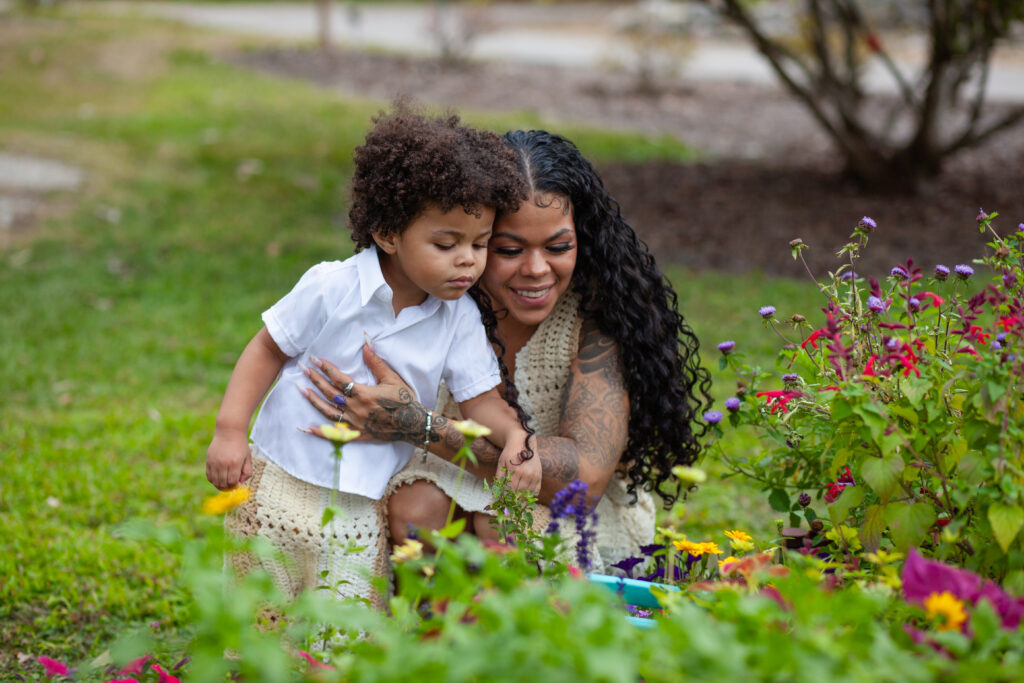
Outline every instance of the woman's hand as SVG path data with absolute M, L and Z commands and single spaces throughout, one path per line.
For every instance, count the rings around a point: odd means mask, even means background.
M 382 442 L 405 441 L 422 446 L 425 434 L 426 409 L 417 400 L 413 391 L 396 372 L 374 352 L 368 343 L 363 348 L 364 361 L 378 381 L 377 386 L 354 383 L 352 378 L 327 361 L 319 359 L 315 361 L 316 369 L 309 368 L 304 371 L 319 392 L 304 388 L 303 393 L 312 405 L 329 420 L 347 422 L 362 433 L 358 440 Z M 309 431 L 325 439 L 314 425 Z M 346 397 L 343 390 L 351 381 L 353 385 Z M 340 407 L 333 401 L 339 396 L 345 399 Z

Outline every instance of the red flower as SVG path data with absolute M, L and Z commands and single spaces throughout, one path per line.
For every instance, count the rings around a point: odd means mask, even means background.
M 299 656 L 300 656 L 308 661 L 310 669 L 326 669 L 333 670 L 334 667 L 319 661 L 307 652 L 303 651 L 298 651 Z
M 868 360 L 863 374 L 867 376 L 877 376 L 875 371 L 874 366 L 875 361 L 879 358 L 877 354 L 872 354 Z
M 817 346 L 816 340 L 827 333 L 824 329 L 818 329 L 811 333 L 801 344 L 801 348 L 805 349 L 808 344 L 814 349 L 818 349 L 818 344 Z
M 130 661 L 122 668 L 117 672 L 121 674 L 142 674 L 144 665 L 151 656 L 147 653 L 146 655 Z
M 941 306 L 944 302 L 943 298 L 931 292 L 923 292 L 917 295 L 916 295 L 919 300 L 926 299 L 930 300 L 931 304 L 936 307 Z
M 830 484 L 824 498 L 827 503 L 831 503 L 835 501 L 842 492 L 845 486 L 837 483 Z
M 150 668 L 158 674 L 160 683 L 182 683 L 178 677 L 166 673 L 159 664 L 153 664 Z
M 918 359 L 911 353 L 898 357 L 898 359 L 904 368 L 903 375 L 905 378 L 909 376 L 910 372 L 916 373 L 917 377 L 921 377 L 921 374 L 914 361 Z
M 971 339 L 976 340 L 983 345 L 987 344 L 988 340 L 992 333 L 984 332 L 981 326 L 971 325 L 969 331 L 965 336 Z
M 784 411 L 787 403 L 794 398 L 802 396 L 802 392 L 791 390 L 775 390 L 769 391 L 758 392 L 755 397 L 765 397 L 767 403 L 770 407 L 773 414 L 780 411 Z
M 1011 326 L 1021 323 L 1022 321 L 1019 317 L 1015 316 L 1002 316 L 997 323 L 1003 327 L 1004 331 L 1008 332 Z
M 48 678 L 57 675 L 64 676 L 68 674 L 69 669 L 65 664 L 46 656 L 40 656 L 36 659 L 44 668 L 45 674 Z

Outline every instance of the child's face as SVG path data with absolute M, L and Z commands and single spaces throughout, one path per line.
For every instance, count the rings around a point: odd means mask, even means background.
M 492 230 L 495 213 L 491 208 L 481 207 L 479 217 L 466 213 L 460 205 L 447 212 L 442 212 L 438 206 L 430 204 L 401 234 L 392 234 L 385 237 L 374 235 L 379 248 L 390 256 L 381 264 L 385 277 L 396 296 L 415 298 L 416 291 L 425 292 L 443 300 L 454 300 L 461 296 L 480 278 L 486 264 L 488 242 Z

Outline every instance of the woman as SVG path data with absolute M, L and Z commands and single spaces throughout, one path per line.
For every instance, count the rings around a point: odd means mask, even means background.
M 654 539 L 654 508 L 651 491 L 657 490 L 668 507 L 679 493 L 670 468 L 696 460 L 705 428 L 697 419 L 709 398 L 710 377 L 699 364 L 697 339 L 676 309 L 677 297 L 609 194 L 592 166 L 567 139 L 542 131 L 515 131 L 505 136 L 529 185 L 531 197 L 516 212 L 497 219 L 478 301 L 484 314 L 497 316 L 495 349 L 514 383 L 508 389 L 529 416 L 537 436 L 530 440 L 544 473 L 538 501 L 548 505 L 555 493 L 577 478 L 585 482 L 598 514 L 596 569 L 622 559 Z M 364 356 L 381 382 L 376 386 L 354 385 L 344 418 L 374 440 L 405 440 L 422 447 L 426 437 L 430 453 L 416 452 L 409 464 L 392 479 L 387 509 L 393 543 L 402 542 L 410 525 L 439 529 L 451 495 L 461 510 L 474 513 L 477 532 L 485 532 L 487 495 L 480 481 L 466 480 L 456 489 L 457 468 L 449 462 L 463 441 L 445 417 L 435 416 L 427 434 L 427 413 L 400 379 L 368 350 Z M 482 438 L 473 443 L 478 465 L 468 469 L 474 475 L 493 478 L 499 450 Z M 347 375 L 325 362 L 315 383 L 324 396 L 334 396 L 351 381 Z M 338 419 L 338 409 L 310 391 L 309 400 L 328 418 Z

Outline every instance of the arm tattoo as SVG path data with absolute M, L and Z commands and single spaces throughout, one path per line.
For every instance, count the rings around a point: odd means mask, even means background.
M 582 374 L 598 373 L 608 384 L 610 389 L 625 390 L 624 373 L 620 356 L 615 341 L 599 330 L 594 322 L 585 320 L 582 328 L 580 346 L 577 359 L 579 369 Z
M 589 322 L 585 322 L 578 357 L 564 389 L 560 433 L 575 442 L 580 458 L 588 458 L 594 466 L 603 469 L 615 468 L 620 458 L 628 436 L 628 396 L 623 375 L 622 363 L 615 343 Z

